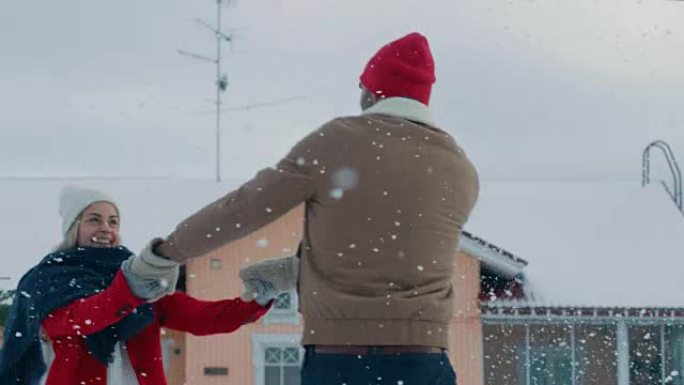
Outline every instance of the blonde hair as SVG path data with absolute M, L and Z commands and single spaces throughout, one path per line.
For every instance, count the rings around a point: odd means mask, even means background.
M 78 234 L 80 222 L 82 214 L 80 214 L 73 223 L 67 232 L 64 238 L 53 250 L 53 252 L 57 252 L 72 249 L 78 247 Z

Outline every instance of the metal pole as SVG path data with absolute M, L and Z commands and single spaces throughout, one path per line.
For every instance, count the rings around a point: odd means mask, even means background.
M 617 363 L 618 385 L 629 385 L 630 377 L 629 337 L 627 324 L 623 321 L 619 321 L 617 325 Z
M 665 384 L 666 374 L 666 369 L 665 365 L 666 365 L 665 342 L 665 333 L 666 329 L 664 324 L 660 324 L 660 347 L 659 351 L 661 362 L 661 384 Z
M 222 0 L 217 0 L 217 19 L 216 48 L 217 52 L 216 63 L 216 181 L 221 182 L 221 176 L 220 165 L 221 161 L 220 144 L 220 116 L 221 94 L 221 88 L 220 84 L 221 76 L 221 45 L 222 41 L 221 24 L 221 6 Z
M 526 385 L 531 385 L 531 373 L 530 371 L 531 367 L 530 356 L 530 326 L 527 322 L 525 325 L 526 342 L 525 349 L 525 358 L 526 360 L 525 365 Z
M 577 365 L 576 358 L 577 360 L 576 353 L 576 346 L 575 339 L 576 337 L 574 325 L 570 325 L 571 351 L 571 361 L 572 385 L 577 385 L 577 378 L 576 369 Z

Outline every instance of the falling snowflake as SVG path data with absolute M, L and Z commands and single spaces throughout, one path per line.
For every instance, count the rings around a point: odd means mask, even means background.
M 267 239 L 263 238 L 261 239 L 259 239 L 256 243 L 257 247 L 261 248 L 265 248 L 268 247 L 269 243 L 269 242 Z
M 349 167 L 344 167 L 339 169 L 332 173 L 332 183 L 334 187 L 339 188 L 343 190 L 350 190 L 356 187 L 358 183 L 359 177 L 357 172 L 353 169 Z
M 336 188 L 332 190 L 331 190 L 329 194 L 330 197 L 336 199 L 340 199 L 342 198 L 344 194 L 344 190 L 340 188 Z

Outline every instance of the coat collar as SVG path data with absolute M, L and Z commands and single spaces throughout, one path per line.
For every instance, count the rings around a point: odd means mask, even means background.
M 432 118 L 432 113 L 426 105 L 412 99 L 400 97 L 391 97 L 378 101 L 376 104 L 362 112 L 362 115 L 377 114 L 388 115 L 413 121 L 429 125 L 434 126 L 434 122 Z

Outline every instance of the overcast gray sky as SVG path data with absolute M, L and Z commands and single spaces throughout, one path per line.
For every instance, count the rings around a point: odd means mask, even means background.
M 227 107 L 302 96 L 307 99 L 268 108 L 224 113 L 223 167 L 226 178 L 243 179 L 280 158 L 299 138 L 334 116 L 358 112 L 358 76 L 366 61 L 381 45 L 415 29 L 429 36 L 436 59 L 438 80 L 433 95 L 433 108 L 439 123 L 459 140 L 476 163 L 484 180 L 639 180 L 641 149 L 654 138 L 667 139 L 684 160 L 684 49 L 684 3 L 667 0 L 490 0 L 346 0 L 243 0 L 225 11 L 225 28 L 243 27 L 233 53 L 223 55 L 230 85 L 224 99 Z M 0 175 L 113 176 L 176 176 L 212 179 L 214 171 L 214 127 L 212 110 L 214 66 L 176 54 L 177 48 L 212 56 L 214 36 L 193 22 L 196 17 L 213 23 L 216 3 L 210 0 L 78 0 L 30 2 L 22 0 L 1 0 L 0 5 Z
M 384 44 L 416 29 L 429 37 L 436 58 L 438 79 L 431 102 L 438 122 L 461 142 L 486 182 L 552 181 L 640 181 L 641 151 L 653 139 L 666 139 L 684 163 L 684 2 L 665 0 L 386 0 L 248 0 L 226 10 L 224 28 L 241 27 L 234 53 L 224 54 L 225 70 L 231 81 L 224 101 L 227 108 L 296 97 L 306 99 L 267 108 L 223 114 L 223 168 L 226 181 L 246 180 L 260 168 L 273 164 L 300 138 L 334 116 L 358 113 L 358 75 L 371 55 Z M 213 35 L 196 24 L 193 19 L 215 20 L 214 0 L 47 0 L 39 2 L 0 0 L 0 175 L 69 177 L 150 176 L 206 178 L 196 194 L 214 197 L 219 191 L 205 189 L 214 176 L 214 66 L 176 54 L 178 49 L 214 55 Z M 55 242 L 57 184 L 29 182 L 20 186 L 2 182 L 0 221 L 5 249 L 2 273 L 16 278 Z M 140 183 L 113 181 L 105 186 L 123 200 L 146 206 L 146 210 L 131 210 L 126 239 L 136 251 L 152 235 L 160 235 L 201 201 L 179 209 L 185 189 L 168 198 L 163 186 L 141 187 Z M 474 214 L 477 233 L 534 260 L 535 254 L 498 233 L 491 223 Z M 504 197 L 515 198 L 514 190 L 483 192 L 483 210 L 488 208 L 487 196 L 494 196 L 502 207 Z M 654 162 L 656 176 L 667 176 L 663 160 Z M 175 210 L 160 209 L 148 216 L 157 203 Z

